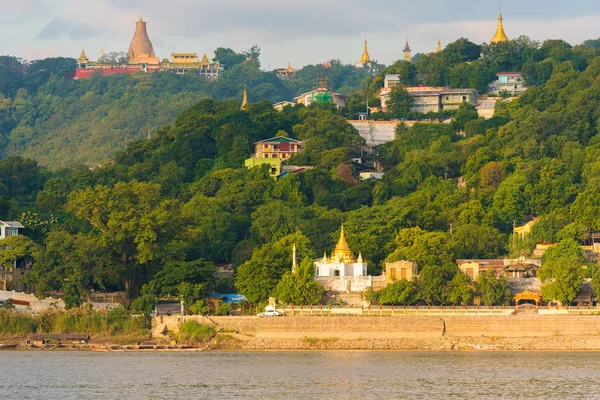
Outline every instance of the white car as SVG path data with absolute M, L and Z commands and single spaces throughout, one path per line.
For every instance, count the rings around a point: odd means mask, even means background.
M 260 316 L 269 317 L 273 317 L 284 316 L 284 314 L 279 312 L 275 310 L 268 310 L 264 312 L 258 315 Z

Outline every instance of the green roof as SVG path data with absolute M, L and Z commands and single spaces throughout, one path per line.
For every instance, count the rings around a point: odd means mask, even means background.
M 297 143 L 300 141 L 291 138 L 279 136 L 277 137 L 275 137 L 257 142 L 255 143 L 274 142 L 284 142 L 293 143 Z

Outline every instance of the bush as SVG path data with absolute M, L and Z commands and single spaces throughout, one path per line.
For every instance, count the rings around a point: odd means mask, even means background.
M 180 344 L 192 345 L 196 345 L 206 343 L 215 336 L 216 332 L 214 328 L 206 325 L 202 325 L 197 322 L 193 320 L 188 320 L 181 323 L 179 334 L 177 335 L 177 339 Z

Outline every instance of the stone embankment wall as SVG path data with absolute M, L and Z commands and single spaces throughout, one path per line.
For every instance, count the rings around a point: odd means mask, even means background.
M 265 349 L 355 349 L 444 350 L 458 349 L 509 350 L 600 350 L 600 316 L 550 316 L 524 315 L 519 316 L 459 317 L 402 317 L 330 316 L 244 317 L 185 317 L 213 326 L 221 333 L 218 348 Z M 182 317 L 163 317 L 162 322 L 157 319 L 154 324 L 163 323 L 168 330 L 176 331 Z

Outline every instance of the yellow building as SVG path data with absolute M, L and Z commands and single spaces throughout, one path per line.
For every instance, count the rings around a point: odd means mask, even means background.
M 358 277 L 367 276 L 367 264 L 360 253 L 356 259 L 348 244 L 345 237 L 344 225 L 342 224 L 340 233 L 340 237 L 331 257 L 327 257 L 326 252 L 323 258 L 315 261 L 316 273 L 316 277 Z
M 253 157 L 258 158 L 276 158 L 284 160 L 289 158 L 295 154 L 303 151 L 304 147 L 304 142 L 289 138 L 280 136 L 268 139 L 255 143 L 255 152 Z
M 399 261 L 392 263 L 386 263 L 386 281 L 391 281 L 391 282 L 404 279 L 411 280 L 418 275 L 418 267 L 416 263 L 407 261 Z

